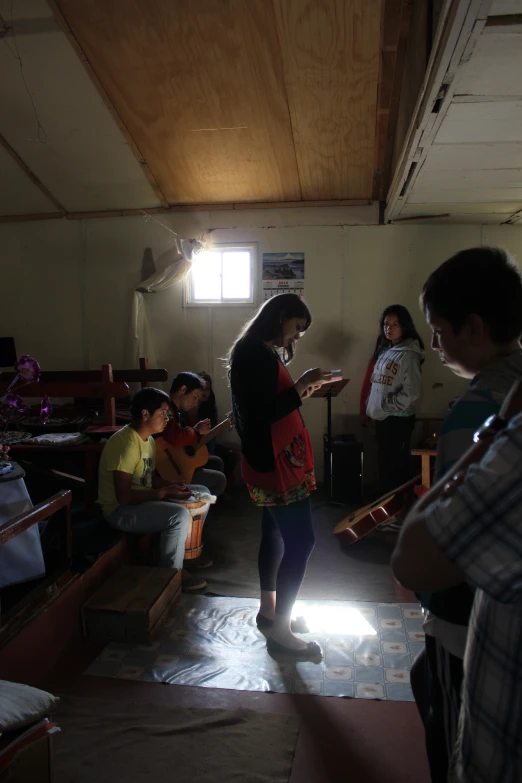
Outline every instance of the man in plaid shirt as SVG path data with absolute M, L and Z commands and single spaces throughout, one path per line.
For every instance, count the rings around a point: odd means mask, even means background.
M 422 500 L 410 514 L 402 530 L 392 561 L 395 576 L 405 587 L 418 591 L 444 590 L 465 580 L 476 589 L 464 662 L 464 677 L 458 737 L 452 760 L 449 783 L 516 783 L 522 780 L 522 413 L 522 384 L 520 380 L 506 399 L 499 416 L 491 417 L 475 435 L 476 443 L 452 470 Z

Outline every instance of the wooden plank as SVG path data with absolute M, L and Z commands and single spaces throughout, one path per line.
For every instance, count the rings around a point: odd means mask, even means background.
M 395 136 L 397 129 L 400 103 L 408 42 L 411 25 L 413 0 L 403 0 L 401 11 L 401 16 L 393 76 L 393 82 L 390 100 L 386 142 L 382 167 L 382 186 L 381 199 L 384 199 L 389 187 L 391 176 Z
M 369 206 L 372 202 L 371 198 L 363 199 L 350 199 L 307 201 L 261 202 L 254 203 L 246 202 L 223 204 L 175 205 L 168 208 L 146 208 L 138 210 L 100 211 L 76 213 L 68 213 L 66 217 L 71 220 L 124 217 L 130 217 L 151 214 L 159 214 L 204 211 L 226 211 L 256 209 L 272 209 L 314 207 L 330 207 Z M 50 214 L 7 216 L 0 217 L 0 223 L 21 222 L 60 218 L 64 217 L 59 213 Z
M 11 146 L 4 137 L 0 133 L 0 146 L 3 147 L 10 156 L 18 165 L 31 181 L 46 197 L 56 208 L 62 216 L 66 215 L 66 210 L 47 188 L 29 168 L 19 155 Z
M 520 208 L 520 202 L 471 203 L 461 202 L 463 203 L 444 203 L 444 210 L 452 214 L 458 213 L 463 216 L 470 215 L 488 215 L 496 213 L 503 214 L 512 214 Z M 430 203 L 406 204 L 401 211 L 401 216 L 421 215 L 425 214 L 428 215 L 434 212 L 434 205 Z
M 522 168 L 522 139 L 521 142 L 503 143 L 488 142 L 480 144 L 476 143 L 432 145 L 430 152 L 421 170 L 419 177 L 426 173 L 446 170 L 455 171 L 468 171 L 492 169 Z
M 39 383 L 73 382 L 90 383 L 97 382 L 102 380 L 102 370 L 49 371 L 42 371 Z M 164 382 L 168 380 L 168 371 L 162 367 L 158 369 L 145 369 L 113 370 L 113 381 L 127 383 L 152 382 Z M 16 373 L 12 372 L 7 372 L 1 374 L 1 381 L 4 383 L 14 380 Z
M 431 170 L 424 174 L 423 170 L 417 179 L 416 186 L 412 195 L 417 195 L 423 190 L 427 191 L 453 188 L 457 190 L 462 188 L 469 189 L 486 190 L 500 188 L 505 188 L 508 195 L 512 188 L 522 188 L 522 168 L 488 169 L 478 169 L 472 170 L 453 170 L 449 169 Z
M 64 216 L 60 211 L 55 213 L 24 214 L 15 215 L 0 216 L 0 223 L 30 222 L 34 221 L 47 220 L 62 219 Z
M 449 187 L 436 189 L 431 187 L 415 189 L 409 196 L 407 204 L 412 205 L 419 203 L 430 203 L 433 207 L 434 212 L 441 211 L 440 205 L 444 207 L 442 211 L 446 211 L 445 205 L 451 201 L 456 204 L 460 202 L 470 204 L 475 202 L 480 203 L 486 202 L 492 204 L 495 202 L 504 203 L 507 195 L 514 200 L 522 203 L 522 187 L 516 188 L 510 188 L 508 192 L 503 188 L 492 188 L 481 190 L 471 188 L 448 186 Z
M 482 143 L 486 142 L 505 143 L 518 143 L 521 139 L 522 117 L 522 103 L 506 100 L 507 101 L 476 103 L 452 103 L 441 126 L 436 138 L 436 144 Z
M 125 122 L 118 113 L 97 74 L 83 50 L 81 44 L 69 25 L 61 10 L 59 0 L 47 0 L 55 18 L 78 56 L 99 94 L 125 138 L 159 200 L 166 207 L 167 201 L 147 161 L 141 153 Z
M 462 58 L 469 58 L 487 18 L 485 7 L 482 0 L 470 0 L 464 3 L 446 1 L 442 10 L 426 73 L 388 195 L 385 216 L 386 221 L 400 216 L 400 210 L 413 186 L 416 175 L 413 164 L 419 169 L 419 163 L 425 159 L 451 103 L 453 92 L 452 83 Z M 438 101 L 440 104 L 437 111 L 433 111 Z
M 478 41 L 472 57 L 460 68 L 455 80 L 455 95 L 496 97 L 497 96 L 511 97 L 519 99 L 522 94 L 522 86 L 520 76 L 522 72 L 522 28 L 516 28 L 521 31 L 516 34 L 505 34 L 494 31 L 487 35 L 483 34 Z
M 274 33 L 273 7 L 264 0 L 192 0 L 153 0 L 146 6 L 136 0 L 90 0 L 59 0 L 58 4 L 86 56 L 99 77 L 113 105 L 155 173 L 162 191 L 169 203 L 206 203 L 214 201 L 270 200 L 297 200 L 301 195 L 277 37 Z
M 496 27 L 500 27 L 509 28 L 515 26 L 522 26 L 522 13 L 517 13 L 515 14 L 509 14 L 493 16 L 488 17 L 486 24 L 486 32 L 487 28 Z
M 277 32 L 280 40 L 300 181 L 304 199 L 353 198 L 371 198 L 374 164 L 375 124 L 380 48 L 381 2 L 333 0 L 275 0 Z
M 121 398 L 129 396 L 129 388 L 127 384 L 122 382 L 116 383 L 109 383 L 100 381 L 95 383 L 63 382 L 49 383 L 41 382 L 25 385 L 22 392 L 23 398 L 36 397 L 41 397 L 48 394 L 50 397 L 97 398 L 114 397 Z M 8 383 L 0 379 L 0 392 L 6 391 L 8 387 Z
M 510 15 L 522 13 L 522 0 L 493 0 L 488 13 L 490 18 L 497 15 Z

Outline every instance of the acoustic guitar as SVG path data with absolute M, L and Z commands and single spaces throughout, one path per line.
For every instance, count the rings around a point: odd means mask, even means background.
M 226 419 L 201 437 L 197 444 L 180 447 L 173 446 L 162 437 L 156 438 L 156 469 L 161 478 L 173 482 L 179 482 L 190 483 L 196 469 L 204 466 L 208 460 L 209 454 L 206 444 L 216 437 L 223 431 L 232 427 L 232 414 L 230 413 Z
M 344 543 L 350 545 L 361 539 L 380 524 L 393 516 L 404 507 L 405 503 L 403 495 L 407 495 L 409 500 L 414 501 L 414 485 L 419 482 L 422 476 L 418 475 L 403 485 L 387 493 L 371 503 L 353 512 L 338 523 L 334 529 L 334 534 L 342 536 Z

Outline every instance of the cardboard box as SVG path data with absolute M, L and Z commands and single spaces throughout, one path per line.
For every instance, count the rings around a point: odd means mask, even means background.
M 164 623 L 173 604 L 178 600 L 181 593 L 181 570 L 165 568 L 126 565 L 120 568 L 89 600 L 82 608 L 82 618 L 84 633 L 88 638 L 106 642 L 118 642 L 151 643 Z

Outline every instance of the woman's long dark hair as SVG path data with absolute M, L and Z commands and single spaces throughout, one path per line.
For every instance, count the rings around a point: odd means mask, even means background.
M 377 338 L 373 355 L 373 361 L 377 360 L 381 353 L 392 345 L 391 341 L 387 339 L 384 333 L 384 323 L 387 316 L 391 314 L 396 315 L 402 330 L 402 341 L 410 338 L 418 341 L 422 350 L 424 350 L 424 344 L 422 339 L 417 331 L 410 313 L 406 307 L 397 304 L 386 307 L 382 313 L 379 322 L 380 330 Z
M 198 375 L 208 384 L 210 393 L 208 398 L 200 404 L 198 411 L 198 415 L 201 421 L 207 418 L 212 421 L 214 413 L 216 409 L 216 400 L 212 385 L 212 380 L 210 375 L 205 372 L 199 372 Z
M 298 295 L 291 293 L 277 295 L 263 303 L 253 318 L 246 323 L 229 350 L 227 361 L 229 370 L 236 350 L 239 344 L 249 340 L 271 341 L 282 337 L 284 323 L 290 319 L 295 318 L 304 320 L 304 332 L 308 329 L 312 322 L 311 314 L 306 304 Z M 282 349 L 282 360 L 286 365 L 293 357 L 293 346 Z

